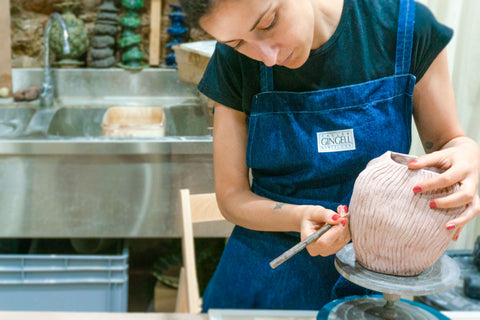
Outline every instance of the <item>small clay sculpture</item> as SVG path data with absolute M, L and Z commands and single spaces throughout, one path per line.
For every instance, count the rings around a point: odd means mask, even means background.
M 14 101 L 30 101 L 38 99 L 40 94 L 40 89 L 38 85 L 34 86 L 32 86 L 26 89 L 16 90 L 13 94 Z
M 94 35 L 92 41 L 92 45 L 90 52 L 91 61 L 90 66 L 96 68 L 106 68 L 114 66 L 116 62 L 115 53 L 115 48 L 116 36 L 118 32 L 118 14 L 119 10 L 115 5 L 112 0 L 105 0 L 99 8 L 99 12 L 97 16 L 97 20 L 94 29 Z

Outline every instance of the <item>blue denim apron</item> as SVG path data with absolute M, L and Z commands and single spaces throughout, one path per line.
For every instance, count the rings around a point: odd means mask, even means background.
M 409 73 L 413 36 L 415 4 L 413 0 L 401 0 L 397 38 L 395 75 L 359 84 L 308 92 L 274 92 L 272 68 L 261 65 L 261 92 L 254 97 L 248 126 L 247 166 L 251 168 L 253 177 L 252 188 L 254 193 L 279 202 L 294 204 L 312 204 L 335 210 L 339 204 L 349 204 L 355 179 L 371 159 L 381 155 L 388 150 L 408 154 L 411 141 L 412 98 L 416 77 Z M 259 232 L 236 226 L 226 246 L 220 262 L 203 296 L 204 312 L 210 308 L 242 308 L 318 310 L 329 301 L 347 296 L 369 294 L 368 290 L 352 284 L 339 275 L 334 266 L 334 255 L 327 257 L 312 257 L 304 250 L 274 270 L 270 268 L 269 262 L 301 240 L 299 233 L 287 232 Z

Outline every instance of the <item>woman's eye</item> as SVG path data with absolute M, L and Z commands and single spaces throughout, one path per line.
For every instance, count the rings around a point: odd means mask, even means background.
M 277 21 L 277 14 L 275 14 L 270 24 L 266 27 L 261 30 L 263 31 L 267 31 L 273 28 L 275 25 Z

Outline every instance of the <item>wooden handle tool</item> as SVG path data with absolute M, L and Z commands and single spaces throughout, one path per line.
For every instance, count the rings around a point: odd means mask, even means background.
M 325 225 L 314 233 L 285 252 L 270 262 L 271 269 L 274 269 L 289 259 L 293 256 L 301 251 L 308 245 L 315 241 L 328 231 L 333 225 L 329 224 L 325 224 Z M 342 216 L 343 217 L 348 216 L 348 213 Z

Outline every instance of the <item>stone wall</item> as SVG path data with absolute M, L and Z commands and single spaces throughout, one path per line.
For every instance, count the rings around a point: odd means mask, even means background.
M 55 5 L 64 1 L 62 0 L 10 0 L 11 21 L 12 35 L 12 64 L 14 68 L 20 68 L 43 67 L 43 33 L 45 25 L 49 15 L 54 12 L 59 12 Z M 81 4 L 76 12 L 77 17 L 81 18 L 85 23 L 90 41 L 91 40 L 97 15 L 97 9 L 103 0 L 80 0 Z M 145 56 L 145 62 L 148 62 L 148 56 L 150 23 L 149 14 L 150 0 L 144 0 L 145 6 L 139 11 L 142 21 L 142 26 L 138 28 L 138 32 L 142 35 L 142 42 L 140 48 Z M 179 2 L 175 0 L 163 0 L 161 42 L 161 55 L 160 62 L 164 63 L 164 58 L 168 53 L 165 46 L 169 39 L 166 29 L 171 24 L 168 15 L 172 10 L 168 4 Z M 196 29 L 190 31 L 185 41 L 197 41 L 211 39 L 209 36 L 200 30 Z M 115 0 L 118 8 L 122 9 L 121 6 L 121 0 Z M 88 56 L 85 57 L 86 66 L 89 66 Z M 123 9 L 119 16 L 123 16 Z

